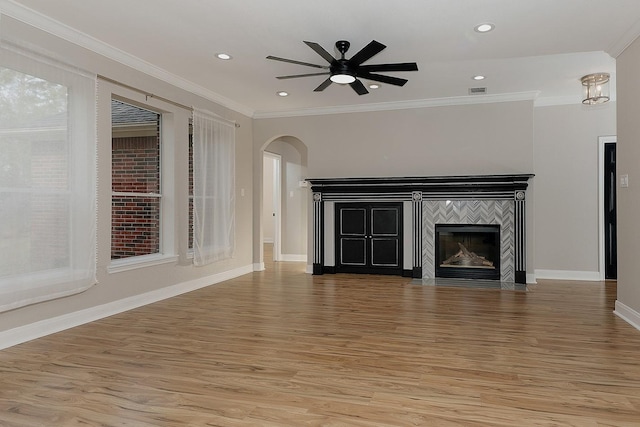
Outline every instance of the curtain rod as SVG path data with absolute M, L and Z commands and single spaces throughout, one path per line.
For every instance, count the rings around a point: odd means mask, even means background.
M 154 98 L 159 100 L 170 104 L 187 110 L 193 112 L 194 108 L 171 100 L 166 98 L 149 93 L 140 89 L 101 75 L 98 74 L 97 77 L 102 80 L 122 87 L 139 93 L 145 95 L 146 99 L 150 98 Z M 219 117 L 230 122 L 234 123 L 235 127 L 239 129 L 240 125 L 234 121 L 229 120 L 222 117 L 218 116 Z

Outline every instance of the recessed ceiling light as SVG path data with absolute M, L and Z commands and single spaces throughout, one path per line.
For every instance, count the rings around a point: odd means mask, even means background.
M 473 75 L 473 80 L 478 80 L 476 81 L 483 80 L 485 79 L 485 76 L 481 75 L 475 75 L 474 77 Z
M 381 86 L 378 84 L 370 84 L 369 87 L 371 89 L 377 89 Z
M 219 59 L 224 60 L 228 60 L 232 59 L 232 56 L 228 54 L 224 53 L 219 53 L 215 56 Z
M 495 25 L 491 23 L 483 23 L 478 25 L 473 29 L 477 32 L 481 33 L 485 33 L 491 31 L 495 28 Z
M 285 97 L 289 95 L 289 93 L 285 91 L 280 91 L 276 92 L 278 96 L 283 97 Z

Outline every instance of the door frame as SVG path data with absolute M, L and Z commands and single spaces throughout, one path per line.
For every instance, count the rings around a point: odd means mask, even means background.
M 272 180 L 274 203 L 273 201 L 275 217 L 274 215 L 274 223 L 273 261 L 282 261 L 281 238 L 282 238 L 281 233 L 281 208 L 282 202 L 281 197 L 281 156 L 277 154 L 265 151 L 263 153 L 263 159 L 270 159 L 274 162 L 273 169 L 273 182 Z M 263 171 L 263 181 L 265 179 Z
M 606 270 L 605 266 L 606 262 L 605 249 L 605 219 L 604 212 L 605 194 L 604 181 L 605 169 L 604 165 L 605 159 L 605 144 L 610 143 L 617 143 L 617 135 L 611 135 L 609 136 L 602 136 L 598 137 L 598 240 L 599 276 L 599 280 L 603 281 L 605 280 Z

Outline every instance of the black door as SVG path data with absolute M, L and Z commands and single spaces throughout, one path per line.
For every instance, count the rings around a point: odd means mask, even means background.
M 336 272 L 402 275 L 402 203 L 336 203 Z
M 616 199 L 616 143 L 605 143 L 604 146 L 604 200 L 605 252 L 605 279 L 617 279 L 617 236 Z

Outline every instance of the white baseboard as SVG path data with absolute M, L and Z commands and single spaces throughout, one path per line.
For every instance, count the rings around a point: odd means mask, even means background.
M 291 262 L 306 262 L 307 260 L 307 255 L 303 254 L 283 254 L 282 253 L 280 261 Z
M 534 274 L 526 274 L 526 283 L 529 284 L 537 284 L 536 277 L 536 275 Z
M 0 350 L 38 338 L 133 309 L 228 280 L 253 272 L 253 266 L 249 265 L 232 270 L 174 285 L 153 291 L 70 313 L 0 332 Z
M 617 300 L 616 299 L 614 314 L 616 315 L 640 331 L 640 313 L 636 311 Z
M 254 263 L 253 266 L 253 271 L 264 271 L 265 269 L 265 263 L 263 262 L 259 263 Z
M 313 274 L 313 265 L 311 264 L 307 264 L 306 269 L 306 273 L 309 274 Z
M 550 279 L 561 280 L 584 281 L 601 281 L 600 274 L 598 271 L 580 271 L 558 270 L 541 270 L 535 269 L 535 279 Z

